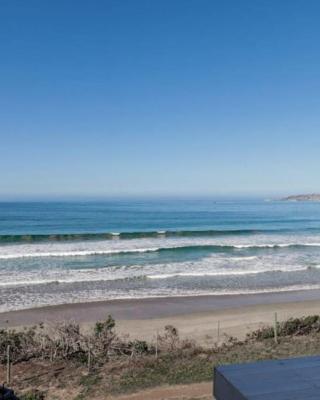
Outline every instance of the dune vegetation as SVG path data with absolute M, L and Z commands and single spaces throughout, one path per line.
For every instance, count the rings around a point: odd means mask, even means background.
M 75 400 L 88 399 L 101 399 L 123 393 L 137 392 L 147 388 L 164 385 L 187 384 L 212 380 L 213 366 L 229 363 L 237 363 L 265 359 L 280 358 L 316 354 L 320 352 L 320 317 L 316 315 L 292 319 L 277 324 L 278 342 L 274 341 L 274 328 L 268 326 L 250 333 L 245 340 L 240 341 L 235 338 L 225 336 L 221 342 L 210 348 L 203 348 L 192 340 L 181 340 L 176 327 L 166 325 L 153 344 L 137 340 L 131 340 L 129 336 L 119 336 L 115 329 L 115 322 L 110 315 L 105 321 L 96 323 L 92 331 L 84 333 L 75 322 L 63 322 L 48 326 L 43 324 L 22 330 L 14 330 L 6 329 L 0 330 L 0 380 L 5 382 L 6 377 L 8 345 L 9 346 L 11 369 L 11 385 L 21 400 L 59 399 L 68 398 Z

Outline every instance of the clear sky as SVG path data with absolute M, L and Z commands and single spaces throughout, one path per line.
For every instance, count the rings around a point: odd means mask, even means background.
M 226 1 L 204 0 L 0 0 L 0 198 L 50 196 L 178 195 L 287 193 L 320 191 L 320 1 L 272 0 L 232 0 Z

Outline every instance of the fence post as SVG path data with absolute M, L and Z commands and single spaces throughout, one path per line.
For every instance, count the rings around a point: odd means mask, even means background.
M 277 312 L 275 312 L 274 315 L 274 338 L 275 344 L 278 344 L 278 325 L 277 316 Z
M 155 353 L 155 357 L 158 358 L 158 329 L 156 332 L 156 340 Z
M 11 368 L 10 351 L 10 345 L 8 345 L 7 348 L 7 375 L 6 380 L 8 385 L 10 385 L 11 381 Z
M 218 320 L 217 327 L 217 341 L 219 345 L 220 339 L 220 320 Z
M 44 337 L 42 337 L 41 342 L 41 358 L 44 359 L 45 357 L 44 352 L 45 354 L 44 348 L 45 350 L 45 342 Z
M 91 368 L 91 346 L 89 341 L 88 350 L 88 363 L 87 368 L 88 366 L 88 371 L 90 374 Z

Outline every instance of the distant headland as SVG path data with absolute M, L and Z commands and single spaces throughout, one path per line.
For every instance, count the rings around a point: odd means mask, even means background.
M 320 194 L 302 194 L 298 195 L 293 195 L 280 199 L 283 201 L 320 201 Z

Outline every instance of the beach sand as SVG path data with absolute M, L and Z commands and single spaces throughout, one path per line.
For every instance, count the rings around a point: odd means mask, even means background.
M 320 290 L 301 291 L 229 296 L 209 296 L 158 298 L 119 300 L 61 305 L 0 313 L 0 328 L 29 326 L 42 322 L 47 323 L 64 320 L 73 320 L 79 323 L 85 330 L 97 321 L 105 318 L 110 314 L 115 318 L 118 334 L 129 334 L 131 338 L 136 338 L 151 341 L 155 339 L 157 331 L 161 332 L 165 325 L 171 324 L 177 327 L 182 338 L 187 337 L 195 340 L 200 344 L 209 346 L 216 342 L 219 336 L 221 341 L 228 336 L 232 336 L 242 339 L 246 333 L 266 324 L 272 324 L 274 319 L 274 313 L 277 312 L 279 321 L 293 317 L 320 313 Z M 220 328 L 218 334 L 218 324 Z

